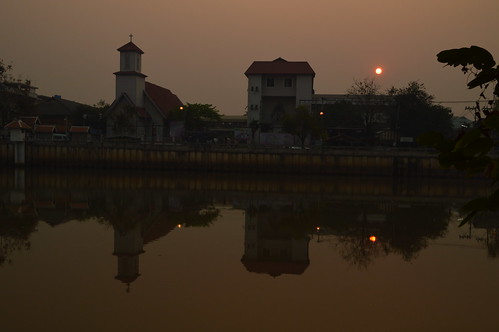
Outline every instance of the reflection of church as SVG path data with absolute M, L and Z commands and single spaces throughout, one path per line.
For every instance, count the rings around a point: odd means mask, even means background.
M 113 255 L 117 256 L 118 272 L 115 278 L 127 284 L 129 284 L 134 281 L 140 276 L 139 269 L 139 255 L 144 252 L 143 247 L 144 244 L 141 232 L 141 224 L 137 223 L 131 229 L 126 232 L 121 232 L 115 228 L 114 233 L 114 250 Z
M 275 214 L 270 211 L 260 212 L 251 212 L 251 209 L 247 211 L 245 218 L 245 241 L 244 243 L 245 251 L 241 261 L 248 271 L 252 272 L 268 274 L 275 277 L 285 274 L 292 274 L 299 275 L 303 273 L 309 264 L 308 246 L 309 242 L 308 234 L 290 231 L 291 224 L 288 224 L 284 221 L 278 221 Z
M 139 257 L 144 252 L 144 246 L 168 234 L 176 226 L 162 219 L 156 220 L 151 224 L 138 221 L 131 227 L 124 231 L 120 230 L 114 226 L 114 250 L 113 255 L 117 256 L 117 274 L 115 278 L 128 285 L 127 291 L 129 291 L 129 285 L 140 276 L 139 263 Z

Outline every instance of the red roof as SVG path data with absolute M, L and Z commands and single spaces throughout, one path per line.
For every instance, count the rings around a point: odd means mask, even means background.
M 295 75 L 311 75 L 315 76 L 315 73 L 311 67 L 307 62 L 291 62 L 281 58 L 278 58 L 272 61 L 256 61 L 252 63 L 245 73 L 246 76 L 251 75 L 272 75 L 276 74 Z
M 31 127 L 32 127 L 36 124 L 40 124 L 40 122 L 38 116 L 33 116 L 31 117 L 21 117 L 20 120 L 21 120 L 27 124 Z
M 55 126 L 53 125 L 36 125 L 34 131 L 37 133 L 53 133 L 55 130 Z
M 71 126 L 70 130 L 68 131 L 71 133 L 85 133 L 83 134 L 89 133 L 90 127 L 88 126 Z
M 31 127 L 27 124 L 21 120 L 14 120 L 6 125 L 4 128 L 7 129 L 31 129 Z
M 162 114 L 167 118 L 169 111 L 170 111 L 183 105 L 183 104 L 179 98 L 169 90 L 165 88 L 159 86 L 145 81 L 145 90 L 147 94 L 153 102 L 159 109 Z
M 140 54 L 144 54 L 144 52 L 132 42 L 128 42 L 128 43 L 124 45 L 117 49 L 120 52 L 136 52 Z

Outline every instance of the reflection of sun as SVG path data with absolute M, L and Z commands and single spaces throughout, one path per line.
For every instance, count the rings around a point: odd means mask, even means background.
M 378 75 L 380 75 L 383 71 L 384 70 L 380 67 L 378 67 L 375 69 L 375 73 Z

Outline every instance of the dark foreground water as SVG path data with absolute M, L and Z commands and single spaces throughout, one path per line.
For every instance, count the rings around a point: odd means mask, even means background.
M 456 209 L 468 198 L 486 191 L 486 185 L 475 181 L 383 178 L 302 178 L 248 175 L 178 174 L 72 174 L 28 172 L 2 175 L 0 230 L 0 331 L 475 331 L 496 330 L 499 326 L 499 244 L 498 219 L 490 217 L 479 219 L 475 225 L 458 228 L 460 217 Z

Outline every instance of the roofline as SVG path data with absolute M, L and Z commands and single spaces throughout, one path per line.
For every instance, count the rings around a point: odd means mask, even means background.
M 158 106 L 147 92 L 145 88 L 144 91 L 143 90 L 145 96 L 158 112 L 164 118 L 162 119 L 167 119 L 167 117 L 166 117 Z M 165 111 L 167 111 L 166 109 Z
M 136 75 L 137 76 L 141 76 L 145 78 L 148 76 L 144 74 L 139 72 L 133 71 L 119 71 L 112 74 L 119 76 L 132 76 Z

